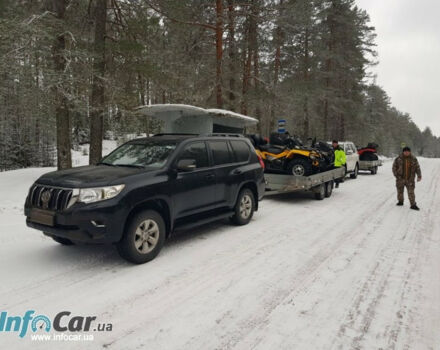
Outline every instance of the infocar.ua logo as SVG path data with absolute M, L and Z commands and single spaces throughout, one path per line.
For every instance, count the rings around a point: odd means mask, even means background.
M 9 316 L 6 311 L 0 312 L 0 332 L 19 332 L 19 335 L 22 339 L 26 334 L 30 324 L 32 331 L 35 332 L 39 329 L 41 329 L 47 332 L 51 331 L 51 322 L 49 318 L 45 315 L 41 315 L 33 316 L 36 312 L 33 310 L 29 310 L 25 312 L 24 316 Z

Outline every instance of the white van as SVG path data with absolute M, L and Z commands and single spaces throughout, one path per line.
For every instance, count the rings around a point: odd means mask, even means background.
M 359 155 L 356 147 L 354 143 L 350 141 L 340 141 L 342 142 L 338 142 L 341 149 L 343 149 L 346 155 L 346 172 L 351 175 L 350 176 L 351 178 L 356 179 L 358 175 L 359 169 Z M 328 142 L 328 144 L 332 145 L 332 142 Z

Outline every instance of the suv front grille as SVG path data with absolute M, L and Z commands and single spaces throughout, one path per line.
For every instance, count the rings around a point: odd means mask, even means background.
M 68 208 L 70 202 L 72 198 L 73 193 L 73 189 L 46 186 L 35 184 L 31 188 L 29 194 L 29 204 L 34 207 L 56 211 L 60 211 Z

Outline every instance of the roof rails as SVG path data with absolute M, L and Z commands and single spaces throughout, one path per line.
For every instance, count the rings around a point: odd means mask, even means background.
M 192 133 L 159 133 L 157 134 L 152 135 L 154 136 L 197 136 L 200 134 Z
M 194 136 L 213 137 L 244 137 L 244 135 L 236 133 L 207 133 L 203 134 L 191 133 L 159 133 L 152 136 Z
M 222 137 L 245 137 L 241 134 L 235 133 L 209 133 L 205 134 L 201 134 L 201 136 L 205 136 Z

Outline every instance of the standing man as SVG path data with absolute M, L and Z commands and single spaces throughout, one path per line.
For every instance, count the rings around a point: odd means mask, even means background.
M 334 158 L 335 158 L 334 162 L 334 166 L 338 168 L 346 165 L 346 155 L 344 151 L 339 145 L 338 141 L 333 139 L 332 144 L 334 151 Z M 339 183 L 343 181 L 340 179 L 336 179 L 335 182 L 335 187 L 337 188 L 339 187 Z
M 398 202 L 397 205 L 399 206 L 403 206 L 404 198 L 404 188 L 406 187 L 411 206 L 410 208 L 414 210 L 420 210 L 416 203 L 415 198 L 415 177 L 417 174 L 417 182 L 421 181 L 422 178 L 421 171 L 417 158 L 412 155 L 410 147 L 404 147 L 401 155 L 396 158 L 393 164 L 393 173 L 396 178 L 396 182 Z

